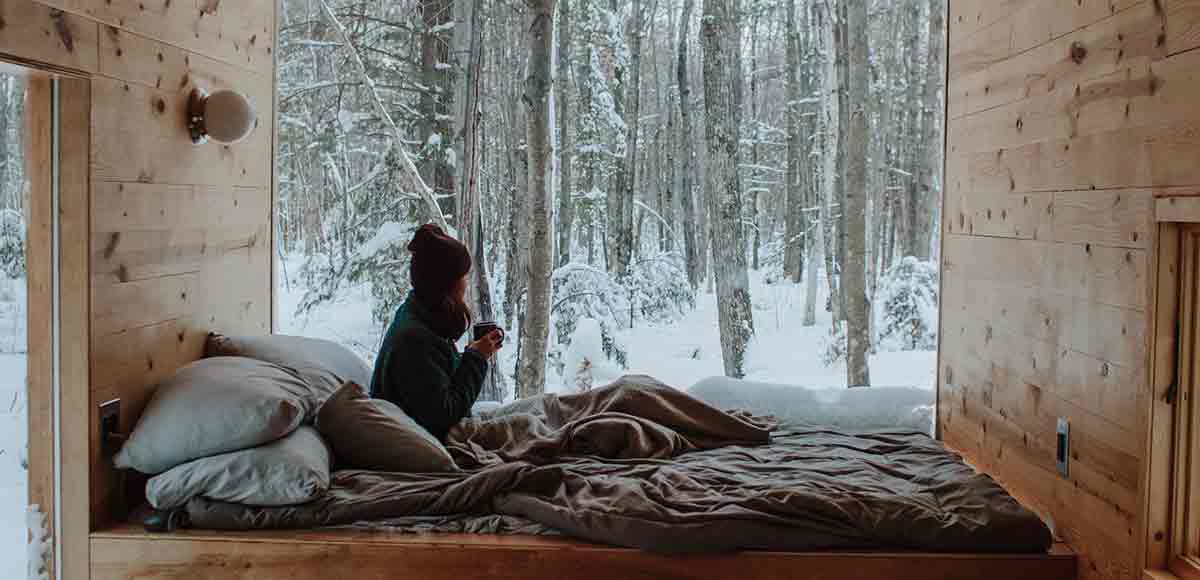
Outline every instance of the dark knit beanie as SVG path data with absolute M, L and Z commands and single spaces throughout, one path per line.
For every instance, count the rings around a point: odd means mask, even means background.
M 435 331 L 448 338 L 456 338 L 464 332 L 470 316 L 467 309 L 448 295 L 457 281 L 470 271 L 472 263 L 471 256 L 464 244 L 447 235 L 438 225 L 426 224 L 418 228 L 407 248 L 411 252 L 410 278 L 415 295 L 437 320 L 432 321 Z

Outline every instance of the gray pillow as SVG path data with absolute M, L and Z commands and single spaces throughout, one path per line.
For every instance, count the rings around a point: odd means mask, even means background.
M 377 471 L 422 473 L 458 471 L 452 458 L 440 442 L 393 403 L 382 399 L 372 399 L 358 383 L 347 382 L 321 408 L 317 417 L 317 428 L 331 445 L 339 466 Z
M 228 336 L 217 333 L 210 333 L 205 346 L 205 356 L 242 356 L 272 363 L 295 370 L 313 389 L 315 402 L 314 410 L 345 382 L 355 382 L 361 385 L 369 385 L 372 372 L 363 359 L 342 345 L 328 340 L 286 335 Z
M 253 506 L 287 506 L 308 502 L 326 491 L 330 483 L 330 451 L 314 428 L 305 426 L 299 428 L 286 437 L 262 446 L 196 460 L 178 466 L 150 479 L 145 490 L 150 504 L 157 509 L 172 509 L 181 507 L 194 497 L 203 496 L 211 499 Z
M 133 432 L 113 461 L 118 468 L 131 468 L 146 474 L 157 474 L 194 459 L 245 449 L 276 440 L 294 431 L 312 411 L 310 389 L 296 374 L 278 365 L 243 357 L 217 357 L 198 360 L 182 368 L 157 386 L 149 403 L 143 411 Z

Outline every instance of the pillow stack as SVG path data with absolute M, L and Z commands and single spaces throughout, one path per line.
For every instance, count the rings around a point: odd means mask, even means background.
M 353 378 L 370 377 L 368 368 L 355 354 L 332 342 L 294 337 L 229 337 L 211 335 L 205 350 L 209 356 L 187 365 L 158 385 L 130 437 L 114 459 L 115 466 L 153 475 L 145 490 L 150 504 L 157 509 L 175 509 L 197 496 L 258 506 L 294 505 L 313 500 L 329 488 L 332 453 L 311 424 L 321 404 L 340 384 L 342 374 Z
M 177 509 L 196 496 L 254 506 L 285 506 L 309 502 L 329 489 L 331 465 L 335 460 L 344 467 L 401 472 L 440 472 L 457 470 L 448 452 L 436 439 L 390 402 L 370 398 L 361 385 L 369 383 L 371 371 L 356 354 L 331 341 L 281 335 L 234 337 L 212 334 L 206 343 L 205 357 L 184 367 L 158 385 L 130 437 L 113 461 L 117 467 L 153 475 L 145 489 L 150 504 L 157 509 Z

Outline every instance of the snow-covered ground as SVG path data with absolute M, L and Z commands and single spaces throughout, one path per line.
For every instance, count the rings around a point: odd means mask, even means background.
M 21 282 L 5 280 L 0 275 L 0 579 L 24 579 L 26 571 L 26 508 L 27 500 L 26 451 L 27 425 L 25 409 L 25 385 L 26 367 L 24 354 L 25 346 L 24 288 Z
M 822 391 L 846 389 L 846 374 L 844 362 L 826 366 L 821 360 L 831 325 L 831 315 L 822 308 L 828 288 L 823 287 L 819 297 L 815 326 L 803 327 L 803 287 L 789 283 L 769 284 L 757 273 L 750 273 L 756 337 L 747 357 L 747 380 L 795 385 Z M 623 373 L 647 374 L 683 390 L 704 378 L 723 374 L 715 296 L 701 291 L 695 308 L 680 319 L 665 325 L 639 325 L 623 332 L 620 338 L 628 353 L 628 368 L 623 371 L 600 363 L 594 370 L 594 384 L 601 385 Z M 282 333 L 334 339 L 351 347 L 369 362 L 373 359 L 384 328 L 371 319 L 371 300 L 369 286 L 349 287 L 334 303 L 323 305 L 306 317 L 294 316 L 304 290 L 295 283 L 279 290 Z M 932 391 L 935 381 L 936 353 L 932 351 L 908 351 L 900 352 L 878 352 L 869 359 L 873 386 L 912 387 Z M 567 392 L 575 385 L 574 372 L 564 372 L 565 378 L 550 371 L 548 391 Z M 515 364 L 512 343 L 502 353 L 508 370 Z M 565 359 L 573 361 L 570 352 Z

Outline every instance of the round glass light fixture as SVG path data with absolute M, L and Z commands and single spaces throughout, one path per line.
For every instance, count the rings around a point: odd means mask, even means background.
M 251 134 L 257 125 L 257 116 L 253 106 L 244 94 L 230 90 L 220 90 L 210 93 L 196 87 L 190 94 L 187 107 L 188 127 L 191 139 L 196 144 L 205 143 L 208 139 L 225 144 L 232 144 L 242 141 Z

